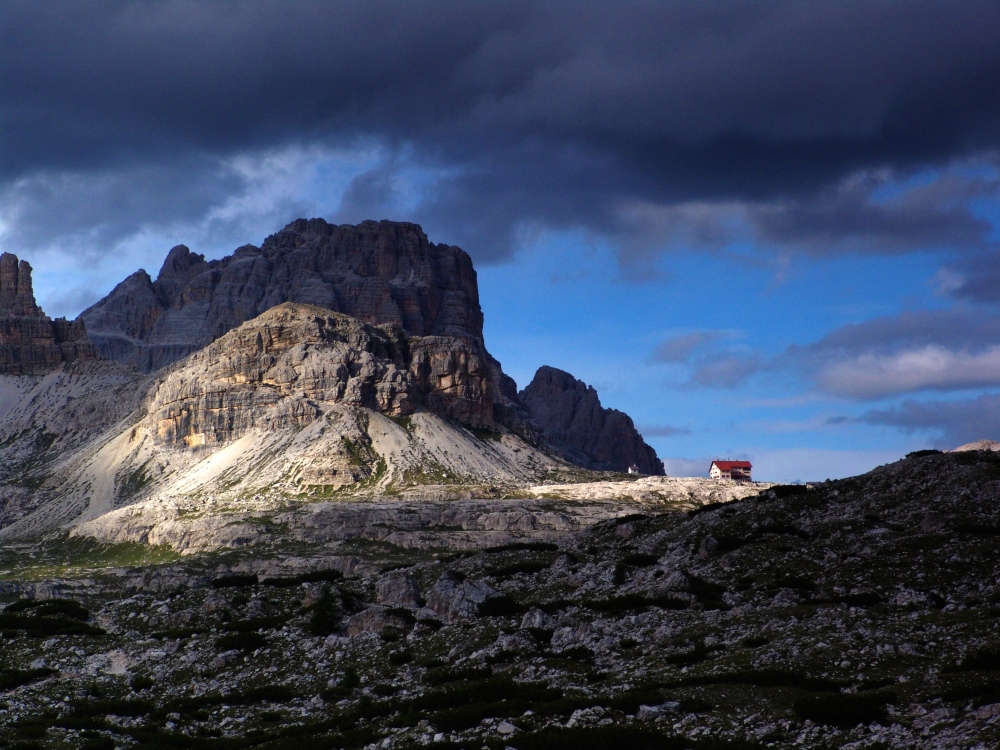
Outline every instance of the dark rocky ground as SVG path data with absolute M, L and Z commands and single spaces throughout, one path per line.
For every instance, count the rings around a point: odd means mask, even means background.
M 178 559 L 161 550 L 133 547 L 98 548 L 61 539 L 4 551 L 0 561 L 7 605 L 0 615 L 0 742 L 8 747 L 335 748 L 554 748 L 980 748 L 1000 747 L 1000 456 L 972 452 L 915 456 L 858 477 L 805 488 L 777 488 L 752 499 L 691 512 L 622 516 L 553 543 L 532 542 L 454 555 L 360 543 L 329 550 L 261 547 Z

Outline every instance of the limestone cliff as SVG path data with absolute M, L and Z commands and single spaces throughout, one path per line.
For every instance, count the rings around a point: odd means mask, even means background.
M 45 372 L 61 364 L 78 360 L 93 359 L 97 356 L 94 346 L 89 342 L 83 321 L 79 319 L 71 322 L 63 318 L 53 320 L 46 316 L 35 300 L 32 287 L 31 266 L 11 253 L 3 253 L 0 257 L 0 374 L 24 375 Z
M 458 338 L 409 336 L 396 325 L 374 326 L 315 306 L 284 303 L 230 332 L 165 373 L 149 408 L 159 442 L 192 446 L 228 443 L 254 429 L 269 430 L 305 426 L 320 416 L 319 402 L 366 408 L 393 417 L 405 417 L 422 408 L 475 428 L 493 428 L 491 379 L 476 349 Z
M 564 371 L 545 366 L 538 369 L 531 383 L 517 395 L 519 400 L 528 410 L 533 421 L 543 430 L 548 443 L 556 452 L 570 462 L 588 469 L 625 472 L 633 465 L 642 473 L 662 475 L 665 469 L 653 449 L 645 443 L 635 428 L 631 418 L 619 411 L 602 407 L 596 390 Z
M 265 240 L 260 248 L 247 244 L 221 260 L 209 261 L 180 245 L 171 250 L 154 282 L 144 270 L 131 275 L 107 296 L 82 314 L 92 339 L 106 359 L 133 364 L 145 372 L 161 368 L 205 346 L 233 328 L 284 302 L 310 304 L 345 314 L 374 325 L 396 324 L 409 334 L 446 336 L 481 342 L 483 318 L 479 303 L 476 274 L 469 256 L 457 247 L 431 243 L 417 224 L 386 221 L 334 226 L 321 219 L 299 219 Z

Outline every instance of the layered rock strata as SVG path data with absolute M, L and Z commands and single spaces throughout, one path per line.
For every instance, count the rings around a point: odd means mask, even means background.
M 149 412 L 156 422 L 157 439 L 162 443 L 193 446 L 231 442 L 252 429 L 274 429 L 304 426 L 322 414 L 317 402 L 367 408 L 392 417 L 406 417 L 421 407 L 474 428 L 492 428 L 492 381 L 476 348 L 458 338 L 409 336 L 396 325 L 370 326 L 355 319 L 314 306 L 286 303 L 237 328 L 171 370 L 156 390 Z
M 530 384 L 518 394 L 519 401 L 526 407 L 532 420 L 542 429 L 550 447 L 568 461 L 588 469 L 627 472 L 631 466 L 644 474 L 662 475 L 665 469 L 653 449 L 645 443 L 628 415 L 616 410 L 603 408 L 595 389 L 562 370 L 545 366 L 539 368 Z
M 46 316 L 34 299 L 31 275 L 31 265 L 9 253 L 3 253 L 0 257 L 0 374 L 23 375 L 46 372 L 63 363 L 96 358 L 96 348 L 89 342 L 83 320 L 68 321 L 64 318 L 53 320 Z
M 411 335 L 436 335 L 482 342 L 483 318 L 479 303 L 477 281 L 470 257 L 458 247 L 431 243 L 418 225 L 386 221 L 334 226 L 321 219 L 299 219 L 265 240 L 260 248 L 247 244 L 221 260 L 208 261 L 181 245 L 171 250 L 154 282 L 143 269 L 124 280 L 108 296 L 81 314 L 93 340 L 105 358 L 134 365 L 148 373 L 200 349 L 232 329 L 283 302 L 309 304 L 339 312 L 374 325 L 395 324 Z
M 559 408 L 571 408 L 568 423 L 545 406 L 538 407 L 539 419 L 532 420 L 513 383 L 485 348 L 476 274 L 469 256 L 457 247 L 431 243 L 418 225 L 386 221 L 336 226 L 319 219 L 299 219 L 265 240 L 260 248 L 248 244 L 222 260 L 208 261 L 183 246 L 172 248 L 155 281 L 141 270 L 118 285 L 112 293 L 82 314 L 91 339 L 106 358 L 152 373 L 206 347 L 235 328 L 283 302 L 305 304 L 339 312 L 367 324 L 386 328 L 379 336 L 406 337 L 407 364 L 391 376 L 399 378 L 405 369 L 410 389 L 399 396 L 396 381 L 380 381 L 378 394 L 365 398 L 387 414 L 404 413 L 413 392 L 428 409 L 473 427 L 504 427 L 533 443 L 547 443 L 560 455 L 584 467 L 626 471 L 631 464 L 648 473 L 663 473 L 653 452 L 641 441 L 625 414 L 601 409 L 591 388 L 593 403 L 576 410 L 564 397 Z M 453 384 L 451 372 L 463 373 Z M 547 424 L 557 431 L 542 434 Z M 589 416 L 584 426 L 580 418 L 585 411 Z M 202 413 L 213 413 L 207 404 Z

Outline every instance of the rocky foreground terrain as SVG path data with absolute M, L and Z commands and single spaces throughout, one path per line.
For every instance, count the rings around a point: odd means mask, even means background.
M 332 541 L 276 536 L 247 546 L 179 556 L 167 547 L 62 537 L 5 547 L 0 564 L 3 586 L 0 734 L 9 747 L 358 748 L 695 748 L 992 748 L 1000 746 L 1000 570 L 1000 456 L 991 451 L 916 454 L 863 476 L 806 487 L 773 487 L 729 503 L 620 503 L 601 520 L 543 536 L 528 523 L 506 543 L 488 546 L 485 537 L 450 545 L 446 538 L 466 532 L 441 520 L 419 546 L 355 532 Z M 545 498 L 556 517 L 582 501 Z

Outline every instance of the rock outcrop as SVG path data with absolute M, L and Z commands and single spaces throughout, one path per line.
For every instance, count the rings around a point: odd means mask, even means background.
M 409 336 L 396 325 L 372 326 L 316 306 L 285 303 L 230 332 L 169 371 L 148 409 L 157 424 L 157 438 L 162 443 L 192 446 L 227 443 L 254 429 L 274 429 L 305 426 L 321 414 L 317 401 L 367 408 L 395 418 L 411 415 L 421 406 L 474 428 L 492 428 L 492 380 L 475 348 L 458 338 Z
M 619 411 L 602 407 L 596 390 L 564 371 L 545 366 L 538 369 L 531 383 L 518 394 L 518 399 L 527 409 L 532 420 L 542 429 L 550 447 L 570 462 L 588 469 L 626 472 L 631 467 L 637 468 L 640 473 L 662 475 L 665 469 L 653 449 L 644 442 L 629 416 Z
M 97 358 L 96 350 L 89 340 L 82 320 L 68 321 L 64 318 L 53 320 L 46 316 L 35 300 L 32 287 L 31 266 L 11 253 L 3 253 L 0 257 L 0 374 L 23 375 L 46 372 L 64 363 Z
M 417 224 L 386 221 L 334 226 L 321 219 L 299 219 L 265 240 L 260 248 L 247 244 L 221 260 L 208 261 L 181 245 L 171 249 L 155 281 L 142 269 L 125 280 L 106 297 L 82 314 L 91 338 L 105 358 L 137 366 L 144 373 L 160 368 L 202 348 L 235 327 L 284 302 L 310 304 L 346 314 L 372 325 L 394 324 L 413 336 L 444 336 L 481 342 L 483 319 L 478 297 L 477 277 L 468 254 L 456 247 L 431 243 Z

